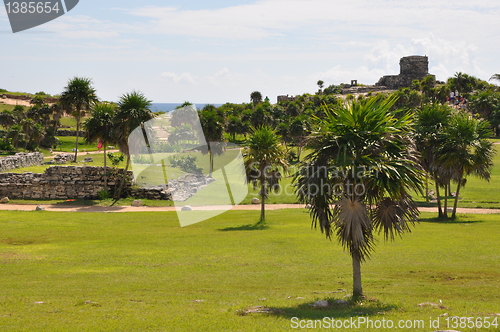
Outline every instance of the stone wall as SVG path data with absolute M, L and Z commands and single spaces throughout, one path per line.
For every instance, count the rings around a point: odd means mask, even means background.
M 50 166 L 43 174 L 33 173 L 0 173 L 0 197 L 7 197 L 11 199 L 73 199 L 77 198 L 90 199 L 99 199 L 99 191 L 104 191 L 104 167 L 80 166 Z M 124 196 L 141 199 L 184 201 L 195 194 L 201 189 L 215 180 L 202 174 L 188 174 L 176 180 L 169 181 L 169 185 L 163 185 L 154 187 L 140 188 L 134 186 L 127 180 L 122 192 Z M 108 191 L 112 194 L 119 183 L 123 169 L 113 169 L 108 167 Z M 128 171 L 127 178 L 132 179 L 132 172 Z
M 370 85 L 368 86 L 353 86 L 349 88 L 343 89 L 342 90 L 342 94 L 356 94 L 374 92 L 385 91 L 390 89 L 386 87 L 374 86 Z
M 60 136 L 64 137 L 71 136 L 76 136 L 77 132 L 78 131 L 70 130 L 59 130 L 56 132 L 56 136 Z M 79 137 L 84 137 L 85 135 L 85 131 L 80 131 Z
M 43 154 L 38 152 L 32 153 L 18 153 L 14 155 L 5 157 L 0 159 L 0 172 L 8 171 L 19 168 L 34 166 L 39 166 L 43 164 L 44 158 Z
M 50 166 L 43 174 L 27 173 L 20 174 L 12 173 L 0 173 L 0 196 L 15 199 L 70 199 L 74 198 L 97 199 L 99 191 L 104 190 L 104 180 L 103 175 L 104 167 L 94 167 L 86 166 L 82 167 L 72 166 Z M 117 172 L 123 174 L 124 170 L 115 170 L 115 173 L 109 176 L 108 181 L 109 189 L 111 193 L 118 184 L 119 175 Z M 124 192 L 130 191 L 130 182 L 124 187 Z M 112 173 L 112 168 L 107 168 L 108 172 Z M 133 176 L 129 170 L 129 177 Z

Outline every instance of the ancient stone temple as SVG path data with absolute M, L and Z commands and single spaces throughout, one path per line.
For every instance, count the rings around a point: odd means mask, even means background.
M 400 75 L 390 75 L 381 77 L 375 85 L 378 86 L 382 86 L 386 87 L 390 89 L 397 89 L 403 87 L 408 87 L 412 85 L 413 80 L 420 80 L 429 75 L 428 70 L 428 56 L 421 56 L 416 55 L 404 57 L 400 59 Z

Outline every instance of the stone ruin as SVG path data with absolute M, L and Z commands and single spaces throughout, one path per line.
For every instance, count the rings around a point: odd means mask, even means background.
M 104 190 L 104 173 L 108 174 L 108 184 L 109 192 L 113 193 L 125 170 L 100 167 L 82 166 L 51 166 L 42 173 L 0 173 L 0 197 L 7 197 L 11 199 L 71 199 L 75 198 L 92 199 L 98 199 L 100 191 Z M 184 201 L 196 194 L 198 191 L 216 180 L 203 174 L 186 174 L 178 179 L 169 181 L 168 185 L 164 185 L 142 188 L 134 186 L 130 181 L 126 181 L 123 190 L 123 194 L 130 197 L 158 200 L 167 200 Z M 127 171 L 127 178 L 132 179 L 132 171 Z
M 420 80 L 428 76 L 433 76 L 435 81 L 434 75 L 429 74 L 428 69 L 428 56 L 423 56 L 414 55 L 412 56 L 402 57 L 400 60 L 400 75 L 389 75 L 381 77 L 375 86 L 380 87 L 385 87 L 389 89 L 396 89 L 404 87 L 410 87 L 414 80 Z
M 14 155 L 5 157 L 0 159 L 0 172 L 10 171 L 14 169 L 27 167 L 34 166 L 39 166 L 43 164 L 44 158 L 43 154 L 38 152 L 32 153 L 18 153 Z

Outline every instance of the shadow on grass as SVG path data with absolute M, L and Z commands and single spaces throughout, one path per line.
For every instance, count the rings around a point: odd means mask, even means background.
M 322 308 L 316 308 L 311 306 L 311 303 L 303 303 L 295 306 L 285 307 L 276 307 L 270 308 L 265 312 L 269 315 L 290 319 L 294 317 L 301 319 L 321 320 L 325 317 L 329 317 L 337 319 L 347 319 L 352 317 L 367 316 L 374 316 L 381 315 L 387 312 L 395 310 L 399 308 L 397 305 L 384 303 L 374 299 L 368 299 L 357 301 L 347 301 L 347 303 L 335 303 L 340 299 L 327 298 L 328 303 L 328 307 Z
M 446 224 L 465 224 L 480 223 L 485 221 L 477 219 L 476 220 L 477 216 L 473 215 L 469 216 L 464 216 L 462 215 L 455 219 L 449 219 L 436 217 L 434 218 L 424 218 L 419 220 L 419 222 L 435 223 Z
M 258 221 L 258 222 L 252 225 L 253 224 L 249 224 L 235 227 L 231 227 L 219 229 L 219 231 L 246 231 L 259 230 L 263 230 L 269 228 L 265 222 L 266 221 Z

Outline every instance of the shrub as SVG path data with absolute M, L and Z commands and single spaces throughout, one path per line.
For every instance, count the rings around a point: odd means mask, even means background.
M 100 200 L 103 200 L 111 198 L 111 196 L 108 191 L 104 190 L 102 190 L 98 192 L 98 196 Z
M 169 158 L 172 167 L 178 167 L 185 172 L 194 173 L 201 173 L 203 168 L 197 167 L 196 162 L 196 157 L 189 155 L 188 155 L 184 157 L 180 156 L 173 156 Z

